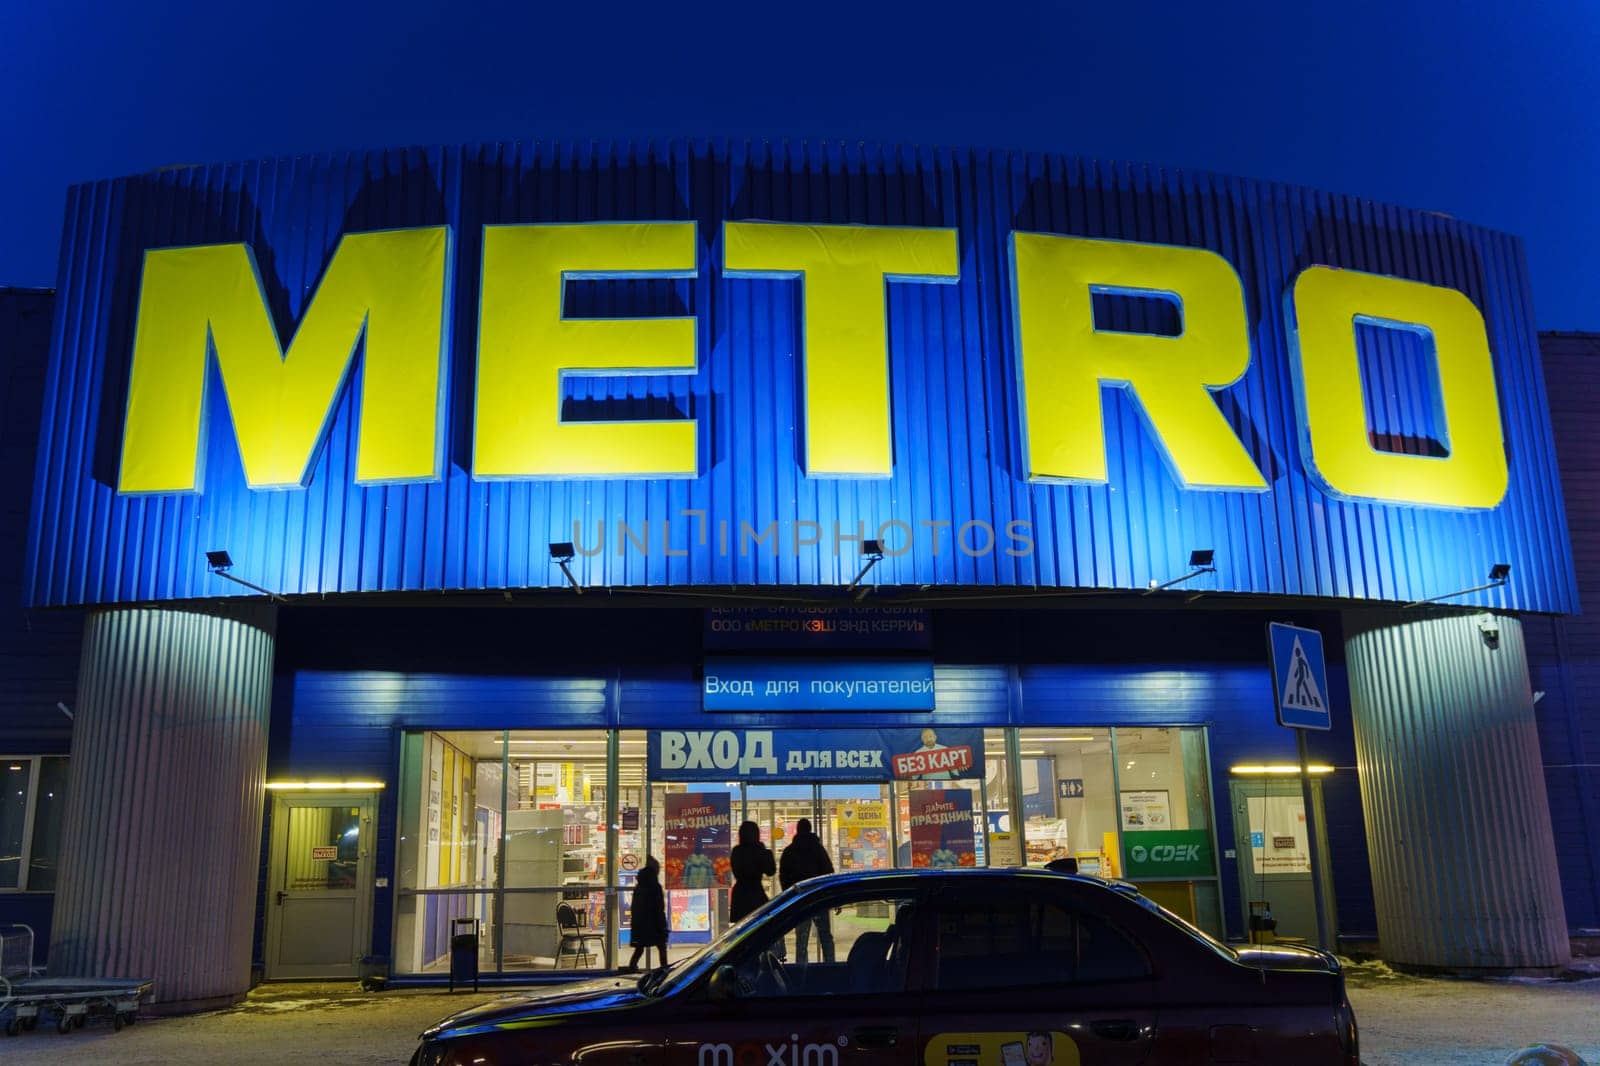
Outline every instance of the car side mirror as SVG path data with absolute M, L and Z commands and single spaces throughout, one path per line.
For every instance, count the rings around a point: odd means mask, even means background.
M 707 986 L 708 999 L 720 1002 L 730 1002 L 738 997 L 738 980 L 734 967 L 729 964 L 723 964 L 714 969 Z

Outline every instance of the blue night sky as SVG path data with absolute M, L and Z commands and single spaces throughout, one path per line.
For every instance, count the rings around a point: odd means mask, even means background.
M 1276 2 L 1041 4 L 815 2 L 808 5 L 761 4 L 423 5 L 401 0 L 360 12 L 331 2 L 254 4 L 224 16 L 225 4 L 172 0 L 164 5 L 9 1 L 0 8 L 0 94 L 6 102 L 0 149 L 0 284 L 53 285 L 66 185 L 164 166 L 358 147 L 560 136 L 602 139 L 686 135 L 837 138 L 1004 147 L 1185 166 L 1301 183 L 1439 211 L 1520 235 L 1526 243 L 1540 328 L 1600 328 L 1600 217 L 1593 192 L 1600 163 L 1600 5 L 1570 1 L 1525 5 L 1406 0 L 1309 4 Z

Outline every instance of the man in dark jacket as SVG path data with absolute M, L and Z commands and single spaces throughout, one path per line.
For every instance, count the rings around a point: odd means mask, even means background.
M 801 818 L 797 823 L 795 836 L 782 853 L 779 866 L 779 881 L 782 888 L 786 889 L 807 879 L 833 873 L 834 867 L 825 847 L 813 830 L 809 819 Z M 814 922 L 824 963 L 835 962 L 835 948 L 827 909 L 823 909 L 812 919 L 804 921 L 795 929 L 797 961 L 803 965 L 807 960 L 807 951 L 811 930 Z

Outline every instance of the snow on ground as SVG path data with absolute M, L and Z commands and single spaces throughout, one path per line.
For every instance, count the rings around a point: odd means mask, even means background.
M 246 1062 L 254 1066 L 302 1066 L 306 1063 L 405 1064 L 415 1047 L 418 1031 L 452 1011 L 494 997 L 490 994 L 396 991 L 366 995 L 350 985 L 296 984 L 259 987 L 245 1002 L 230 1010 L 179 1018 L 147 1018 L 117 1034 L 106 1019 L 94 1019 L 85 1029 L 62 1036 L 52 1026 L 11 1039 L 0 1036 L 0 1061 L 9 1066 L 85 1062 L 100 1066 Z M 1406 976 L 1375 962 L 1350 968 L 1349 985 L 1361 1030 L 1363 1062 L 1373 1066 L 1400 1064 L 1499 1064 L 1515 1049 L 1544 1040 L 1572 1046 L 1590 1063 L 1600 1066 L 1600 981 L 1464 981 Z

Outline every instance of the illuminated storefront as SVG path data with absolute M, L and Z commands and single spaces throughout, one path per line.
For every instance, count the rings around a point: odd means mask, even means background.
M 87 612 L 71 753 L 108 770 L 71 777 L 53 916 L 53 960 L 93 970 L 111 941 L 167 979 L 167 997 L 196 1003 L 238 994 L 254 962 L 269 977 L 439 974 L 457 920 L 481 922 L 483 967 L 512 975 L 613 965 L 626 941 L 626 889 L 647 854 L 663 861 L 676 944 L 710 935 L 726 921 L 725 841 L 747 817 L 779 849 L 809 817 L 838 866 L 1039 864 L 1059 857 L 1128 880 L 1219 934 L 1242 937 L 1251 904 L 1271 901 L 1283 929 L 1308 934 L 1312 847 L 1325 859 L 1335 930 L 1414 964 L 1554 966 L 1568 948 L 1557 888 L 1510 934 L 1471 920 L 1473 899 L 1513 891 L 1492 874 L 1503 829 L 1531 825 L 1532 862 L 1554 865 L 1520 619 L 1575 612 L 1576 584 L 1520 252 L 1514 239 L 1440 216 L 1266 183 L 1041 156 L 851 145 L 697 142 L 609 147 L 539 142 L 180 169 L 74 189 L 46 381 L 23 595 L 29 607 Z M 1263 627 L 1271 619 L 1312 625 L 1326 636 L 1334 729 L 1313 738 L 1312 809 L 1280 770 L 1294 761 L 1294 738 L 1275 725 Z M 184 890 L 189 911 L 219 916 L 187 971 L 154 936 L 167 920 L 155 901 L 136 934 L 98 890 L 199 851 L 216 876 Z M 1437 923 L 1395 886 L 1437 876 L 1419 836 L 1462 854 Z M 196 747 L 154 795 L 137 788 L 174 719 Z M 183 848 L 154 828 L 187 816 L 176 796 L 205 797 L 215 810 Z M 96 841 L 139 839 L 153 862 L 130 869 Z M 1448 820 L 1445 784 L 1472 792 L 1477 821 Z M 1503 769 L 1452 783 L 1447 769 L 1470 755 Z

